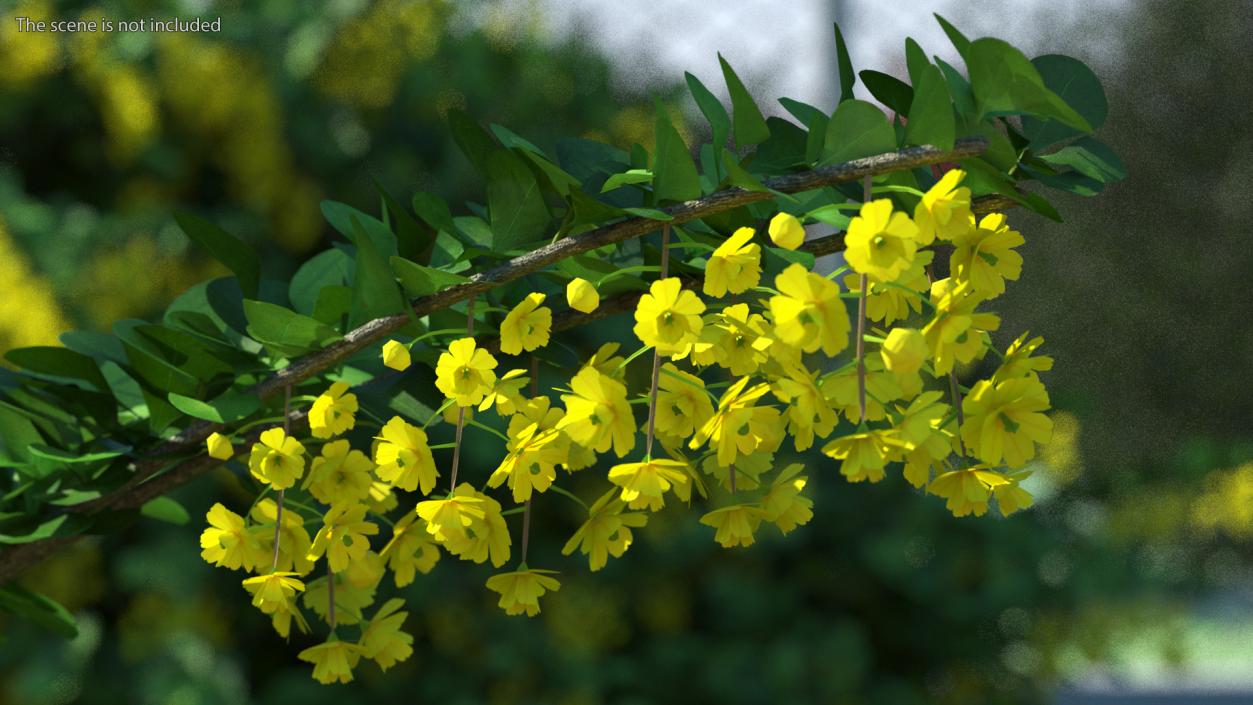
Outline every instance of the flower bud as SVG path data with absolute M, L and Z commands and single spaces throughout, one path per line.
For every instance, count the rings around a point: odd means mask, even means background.
M 896 374 L 912 374 L 918 371 L 926 358 L 927 350 L 923 335 L 917 329 L 907 328 L 897 328 L 890 331 L 881 347 L 880 352 L 886 369 Z
M 408 348 L 402 344 L 394 340 L 390 340 L 383 346 L 382 355 L 384 365 L 389 368 L 399 371 L 405 371 L 411 364 L 411 357 Z
M 575 310 L 585 313 L 590 313 L 598 308 L 600 301 L 600 297 L 594 285 L 590 282 L 582 278 L 575 278 L 567 285 L 567 300 L 570 307 Z
M 234 450 L 229 438 L 221 434 L 214 432 L 207 438 L 206 443 L 208 454 L 211 458 L 222 460 L 228 460 L 232 458 L 234 454 Z
M 791 214 L 780 212 L 773 217 L 769 224 L 768 233 L 775 245 L 791 250 L 796 250 L 805 240 L 805 231 L 799 220 Z

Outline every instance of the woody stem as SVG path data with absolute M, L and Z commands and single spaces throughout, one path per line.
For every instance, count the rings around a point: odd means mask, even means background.
M 458 417 L 455 435 L 455 441 L 450 480 L 450 491 L 455 491 L 457 484 L 457 479 L 462 441 L 465 423 L 465 406 L 458 406 Z M 471 295 L 467 303 L 467 336 L 473 337 L 474 325 L 474 308 L 476 297 Z
M 659 380 L 660 361 L 661 356 L 658 350 L 654 347 L 654 356 L 652 368 L 648 420 L 647 424 L 646 447 L 645 455 L 646 461 L 651 461 L 652 452 L 655 434 L 655 422 Z M 661 258 L 659 277 L 664 280 L 668 275 L 670 225 L 666 224 L 662 229 Z
M 862 273 L 859 282 L 860 295 L 858 299 L 858 315 L 856 337 L 856 349 L 858 384 L 859 423 L 863 425 L 866 421 L 866 379 L 864 334 L 865 330 L 868 287 L 868 276 Z M 870 202 L 872 187 L 872 177 L 866 176 L 864 180 L 864 202 Z
M 277 572 L 277 568 L 280 549 L 280 540 L 284 506 L 285 488 L 278 492 L 276 503 L 276 516 L 273 543 L 273 556 L 271 573 Z M 291 385 L 285 385 L 284 392 L 283 429 L 285 438 L 290 431 L 290 417 Z

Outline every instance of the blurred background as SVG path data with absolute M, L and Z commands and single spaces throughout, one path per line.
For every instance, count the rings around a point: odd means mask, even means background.
M 144 521 L 102 543 L 77 543 L 24 578 L 77 613 L 81 634 L 70 642 L 26 622 L 0 617 L 0 703 L 314 703 L 413 700 L 465 703 L 821 702 L 826 703 L 1253 703 L 1253 327 L 1248 326 L 1251 218 L 1253 5 L 1235 0 L 1147 0 L 873 3 L 866 0 L 744 0 L 715 10 L 706 3 L 531 0 L 125 1 L 0 0 L 0 349 L 51 343 L 68 328 L 107 330 L 118 318 L 155 316 L 183 288 L 225 271 L 189 246 L 170 213 L 190 209 L 258 245 L 272 274 L 286 274 L 331 240 L 317 206 L 324 197 L 376 212 L 375 180 L 395 196 L 429 189 L 458 204 L 482 189 L 442 122 L 449 108 L 505 125 L 546 149 L 566 135 L 651 145 L 653 96 L 687 117 L 686 136 L 699 136 L 705 124 L 681 85 L 684 69 L 720 88 L 717 51 L 728 58 L 765 108 L 784 95 L 832 109 L 837 91 L 831 21 L 840 20 L 856 66 L 904 75 L 904 37 L 958 63 L 930 13 L 938 10 L 970 36 L 997 35 L 1033 54 L 1067 53 L 1089 62 L 1103 80 L 1112 107 L 1102 137 L 1122 154 L 1131 176 L 1092 201 L 1056 196 L 1064 225 L 1019 212 L 1010 217 L 1027 238 L 1025 275 L 997 303 L 1006 322 L 998 347 L 1026 329 L 1046 337 L 1057 432 L 1031 479 L 1037 507 L 1007 520 L 950 517 L 941 503 L 895 482 L 853 487 L 812 464 L 816 519 L 784 540 L 771 535 L 749 550 L 723 551 L 687 513 L 657 515 L 625 558 L 594 575 L 558 549 L 579 521 L 560 502 L 538 503 L 532 554 L 562 573 L 563 586 L 534 621 L 506 618 L 482 586 L 485 571 L 447 562 L 406 590 L 416 654 L 385 675 L 364 666 L 351 686 L 319 687 L 295 656 L 304 641 L 285 644 L 244 598 L 236 575 L 204 564 L 195 545 L 205 508 L 242 490 L 225 474 L 207 476 L 177 494 L 194 518 L 186 528 Z M 222 16 L 221 34 L 17 34 L 16 16 L 69 19 Z

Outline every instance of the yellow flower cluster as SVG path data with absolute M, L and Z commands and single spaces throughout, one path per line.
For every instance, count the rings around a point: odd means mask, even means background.
M 701 285 L 664 273 L 639 297 L 633 330 L 643 347 L 629 356 L 618 356 L 618 344 L 606 344 L 548 394 L 523 368 L 500 370 L 502 360 L 539 351 L 552 339 L 554 318 L 543 293 L 528 294 L 498 322 L 500 359 L 487 342 L 468 336 L 451 341 L 436 357 L 434 386 L 447 401 L 425 419 L 374 419 L 344 382 L 335 382 L 309 405 L 310 437 L 296 438 L 284 428 L 265 429 L 248 453 L 247 466 L 263 492 L 245 518 L 215 504 L 201 540 L 205 561 L 250 573 L 243 586 L 281 634 L 309 627 L 304 609 L 311 609 L 332 628 L 327 642 L 301 652 L 321 682 L 347 681 L 362 658 L 387 668 L 413 652 L 395 599 L 369 614 L 379 584 L 389 569 L 398 588 L 433 569 L 442 554 L 501 569 L 514 555 L 508 516 L 523 512 L 520 563 L 486 579 L 506 614 L 537 615 L 542 597 L 561 588 L 555 573 L 526 563 L 532 500 L 546 492 L 567 496 L 587 512 L 562 551 L 584 555 L 592 572 L 626 553 L 653 512 L 700 497 L 714 504 L 699 520 L 723 548 L 752 546 L 764 525 L 787 534 L 813 519 L 813 501 L 805 495 L 815 468 L 776 462 L 780 453 L 818 447 L 847 482 L 881 482 L 897 467 L 905 481 L 944 499 L 954 516 L 983 515 L 992 507 L 1007 515 L 1032 504 L 1021 482 L 1052 431 L 1048 394 L 1039 377 L 1053 362 L 1036 354 L 1043 341 L 1023 335 L 1008 347 L 992 375 L 964 388 L 952 370 L 985 357 L 1000 319 L 980 308 L 1021 273 L 1020 236 L 996 213 L 976 222 L 960 171 L 951 171 L 921 198 L 912 217 L 882 198 L 864 203 L 845 235 L 847 265 L 826 277 L 793 262 L 763 285 L 763 241 L 752 228 L 740 228 L 710 252 Z M 457 481 L 464 434 L 483 431 L 501 437 L 501 460 L 493 470 Z M 589 505 L 561 486 L 566 475 L 591 468 L 612 451 L 602 494 Z M 769 223 L 770 243 L 792 249 L 805 240 L 800 220 L 782 213 Z M 568 305 L 589 312 L 601 304 L 595 284 L 578 278 L 567 286 Z M 648 393 L 628 386 L 628 365 L 651 349 L 654 368 Z M 390 340 L 381 348 L 382 365 L 404 375 L 412 363 L 409 345 Z M 456 424 L 456 442 L 432 447 L 424 426 L 441 421 Z M 952 277 L 929 281 L 937 240 L 948 248 Z M 215 433 L 206 444 L 210 456 L 227 461 L 237 454 L 230 438 Z M 370 449 L 354 449 L 343 433 L 363 437 L 363 428 L 376 429 Z M 508 509 L 488 491 L 504 487 L 516 507 Z M 359 639 L 342 639 L 336 629 L 357 624 Z M 483 421 L 483 413 L 495 414 L 503 433 Z M 452 450 L 448 467 L 432 451 Z M 435 491 L 446 468 L 449 491 Z M 326 576 L 309 577 L 324 559 Z M 405 502 L 397 520 L 386 516 Z

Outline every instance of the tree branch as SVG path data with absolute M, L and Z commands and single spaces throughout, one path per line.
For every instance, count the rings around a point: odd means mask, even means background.
M 645 235 L 666 223 L 677 225 L 774 197 L 773 193 L 732 188 L 661 209 L 672 220 L 664 221 L 635 217 L 563 239 L 512 259 L 465 282 L 411 301 L 413 312 L 418 317 L 438 311 L 570 257 Z M 145 458 L 135 463 L 132 479 L 105 496 L 67 508 L 72 513 L 135 509 L 221 464 L 204 453 L 201 445 L 211 433 L 225 429 L 223 425 L 199 420 L 189 425 L 184 431 L 155 446 Z M 988 142 L 980 137 L 959 139 L 950 151 L 928 146 L 913 147 L 765 180 L 762 184 L 774 192 L 797 193 L 878 175 L 976 156 L 987 150 Z M 410 323 L 409 312 L 370 321 L 344 335 L 342 339 L 289 365 L 257 385 L 256 392 L 262 400 L 330 368 Z M 59 536 L 14 546 L 0 551 L 0 584 L 5 584 L 58 549 L 78 539 L 79 535 Z M 555 331 L 571 328 L 633 307 L 641 294 L 632 292 L 604 302 L 593 314 L 562 313 L 552 323 Z M 804 243 L 801 249 L 819 256 L 843 250 L 842 232 Z M 290 412 L 288 419 L 294 428 L 306 421 L 304 410 Z M 257 442 L 258 430 L 237 441 L 249 444 Z M 195 452 L 180 462 L 175 456 Z

